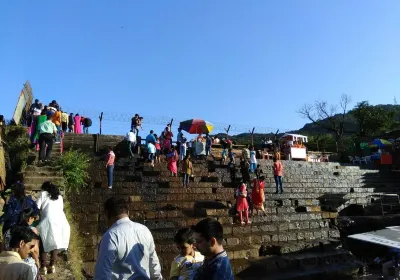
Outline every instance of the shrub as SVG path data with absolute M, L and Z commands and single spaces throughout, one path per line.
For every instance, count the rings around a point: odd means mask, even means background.
M 4 141 L 4 145 L 6 153 L 8 169 L 7 170 L 7 180 L 11 182 L 15 180 L 18 173 L 22 171 L 26 166 L 29 153 L 32 146 L 28 135 L 27 128 L 22 126 L 12 125 L 4 126 L 3 134 L 0 138 Z
M 90 164 L 90 160 L 88 156 L 78 150 L 71 150 L 63 153 L 59 158 L 56 163 L 60 168 L 62 170 L 65 181 L 65 189 L 66 193 L 73 191 L 79 193 L 79 190 L 87 185 L 86 182 L 89 176 L 87 170 Z

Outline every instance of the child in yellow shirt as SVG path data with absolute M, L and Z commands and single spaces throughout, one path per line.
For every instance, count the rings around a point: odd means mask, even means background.
M 196 270 L 201 267 L 201 266 L 205 257 L 195 250 L 194 245 L 195 241 L 194 236 L 194 232 L 189 228 L 183 228 L 178 231 L 174 238 L 174 241 L 180 253 L 173 261 L 171 265 L 170 276 L 170 280 L 192 280 L 196 274 Z

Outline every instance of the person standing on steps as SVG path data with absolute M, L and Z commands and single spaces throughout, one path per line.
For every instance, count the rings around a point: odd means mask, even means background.
M 247 161 L 250 162 L 250 146 L 249 145 L 245 146 L 242 150 L 242 158 Z
M 198 269 L 194 279 L 197 280 L 234 280 L 234 276 L 228 256 L 222 245 L 223 239 L 223 228 L 220 222 L 212 218 L 206 218 L 198 223 L 192 228 L 195 233 L 196 248 L 205 258 L 203 265 Z
M 40 124 L 39 127 L 39 162 L 43 163 L 49 161 L 54 141 L 54 138 L 57 134 L 57 129 L 56 125 L 52 122 L 52 117 L 48 116 L 46 121 Z
M 56 125 L 57 129 L 57 131 L 55 143 L 60 143 L 62 127 L 61 128 L 62 119 L 62 115 L 61 111 L 55 111 L 53 115 L 52 116 L 52 120 L 55 125 Z
M 206 136 L 206 161 L 207 159 L 210 154 L 213 159 L 214 161 L 215 159 L 215 158 L 213 154 L 212 153 L 212 146 L 213 140 L 211 136 L 207 133 Z
M 22 280 L 33 280 L 33 273 L 31 267 L 26 263 L 22 260 L 26 259 L 35 247 L 38 241 L 38 237 L 30 228 L 26 227 L 17 227 L 12 230 L 9 246 L 10 247 L 8 251 L 3 251 L 0 255 L 0 280 L 11 280 L 15 279 Z
M 255 172 L 257 165 L 256 152 L 254 146 L 252 146 L 250 150 L 250 172 L 253 173 Z
M 193 168 L 193 166 L 191 160 L 190 154 L 188 154 L 184 159 L 182 165 L 183 181 L 183 187 L 189 187 L 189 180 L 192 174 Z
M 280 193 L 281 195 L 283 192 L 282 178 L 283 172 L 283 166 L 281 162 L 275 157 L 273 160 L 274 164 L 273 165 L 274 178 L 276 186 L 276 194 Z
M 68 130 L 70 133 L 74 133 L 75 129 L 74 130 L 75 119 L 73 115 L 73 113 L 70 113 L 69 117 L 68 118 Z
M 181 155 L 182 153 L 181 145 L 183 141 L 184 137 L 181 127 L 178 128 L 177 142 L 176 140 L 178 154 Z M 183 158 L 185 157 L 184 155 Z
M 133 132 L 136 130 L 131 129 L 130 132 L 128 132 L 125 138 L 126 138 L 128 149 L 129 155 L 130 153 L 130 158 L 133 158 L 134 156 L 133 150 L 136 145 L 136 134 Z
M 115 158 L 115 155 L 111 146 L 108 147 L 107 161 L 106 165 L 108 182 L 108 188 L 111 189 L 112 189 L 113 179 L 113 174 Z
M 146 145 L 149 143 L 155 143 L 156 141 L 156 139 L 154 135 L 154 131 L 152 129 L 150 132 L 146 137 Z
M 46 276 L 47 272 L 54 273 L 56 272 L 56 264 L 58 252 L 61 249 L 66 249 L 69 247 L 70 233 L 70 226 L 65 215 L 63 199 L 57 186 L 48 181 L 41 186 L 42 191 L 39 195 L 37 201 L 38 208 L 41 210 L 41 219 L 37 229 L 39 232 L 41 241 L 40 246 L 40 254 L 41 268 L 40 273 Z M 49 252 L 51 256 L 50 262 L 48 262 L 47 257 Z
M 83 124 L 83 133 L 85 134 L 89 134 L 89 128 L 92 124 L 92 120 L 91 119 L 86 117 L 85 119 L 84 117 Z
M 63 111 L 60 113 L 62 113 L 61 118 L 62 131 L 65 133 L 67 132 L 69 117 L 67 113 Z
M 99 280 L 135 279 L 146 280 L 162 280 L 161 268 L 156 251 L 153 237 L 149 229 L 145 226 L 141 224 L 133 222 L 129 219 L 128 204 L 124 199 L 113 197 L 107 200 L 104 205 L 104 210 L 107 224 L 109 228 L 102 238 L 99 247 L 98 257 L 96 263 L 94 279 Z
M 82 134 L 81 117 L 79 114 L 76 114 L 74 118 L 74 133 L 78 134 Z

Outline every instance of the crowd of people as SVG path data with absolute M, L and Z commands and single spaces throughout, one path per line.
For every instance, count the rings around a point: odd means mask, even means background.
M 4 209 L 4 214 L 0 219 L 3 226 L 3 234 L 4 246 L 0 255 L 0 280 L 36 280 L 49 273 L 57 273 L 57 257 L 60 250 L 67 250 L 69 245 L 70 228 L 63 210 L 63 200 L 57 187 L 50 182 L 45 182 L 36 202 L 30 197 L 26 195 L 23 184 L 19 182 L 13 188 L 13 193 L 8 199 Z M 104 204 L 104 211 L 108 228 L 100 241 L 94 279 L 98 280 L 121 279 L 163 279 L 153 237 L 149 229 L 144 225 L 129 220 L 128 203 L 124 198 L 111 197 Z M 201 221 L 192 227 L 180 229 L 173 239 L 179 253 L 172 262 L 170 272 L 170 279 L 219 279 L 233 280 L 234 278 L 228 256 L 223 247 L 223 226 L 215 219 L 208 218 Z M 47 254 L 52 255 L 48 262 Z
M 13 192 L 11 196 L 5 198 L 6 203 L 3 210 L 3 214 L 0 218 L 0 222 L 3 226 L 2 229 L 3 241 L 0 256 L 0 280 L 11 280 L 15 279 L 30 280 L 42 279 L 40 275 L 44 275 L 56 272 L 57 257 L 60 250 L 67 250 L 69 245 L 70 233 L 70 227 L 64 212 L 63 199 L 57 186 L 49 182 L 43 183 L 40 194 L 35 202 L 32 198 L 26 194 L 23 182 L 18 182 L 11 187 Z M 52 255 L 48 261 L 48 254 Z
M 37 98 L 31 106 L 27 118 L 27 125 L 29 128 L 31 142 L 36 145 L 39 150 L 39 160 L 41 163 L 48 162 L 50 159 L 52 148 L 54 143 L 59 143 L 64 134 L 68 131 L 70 133 L 89 133 L 89 128 L 92 124 L 92 120 L 90 118 L 81 116 L 78 114 L 73 115 L 73 113 L 68 114 L 67 112 L 63 111 L 55 99 L 47 105 L 43 105 Z
M 222 165 L 226 164 L 230 174 L 233 183 L 237 183 L 236 173 L 239 168 L 241 175 L 241 182 L 235 191 L 234 196 L 236 200 L 236 209 L 241 225 L 250 224 L 249 214 L 253 215 L 254 211 L 258 216 L 259 212 L 266 214 L 264 207 L 265 198 L 264 189 L 264 185 L 265 177 L 257 160 L 255 147 L 251 145 L 245 146 L 241 152 L 239 167 L 236 162 L 236 154 L 233 150 L 233 143 L 229 138 L 220 140 L 210 136 L 207 132 L 204 138 L 201 133 L 195 138 L 189 141 L 186 138 L 181 127 L 178 127 L 178 131 L 176 145 L 174 146 L 172 140 L 174 136 L 170 122 L 158 136 L 152 129 L 145 139 L 147 159 L 153 168 L 156 163 L 160 163 L 160 157 L 164 156 L 166 160 L 168 169 L 173 177 L 178 176 L 178 165 L 180 169 L 183 187 L 189 187 L 190 177 L 193 177 L 193 164 L 190 157 L 195 154 L 193 148 L 195 142 L 205 142 L 205 157 L 206 161 L 210 156 L 215 161 L 215 157 L 212 152 L 212 145 L 217 142 L 221 145 L 222 150 L 220 163 Z M 139 129 L 142 129 L 142 122 L 144 118 L 140 116 L 136 113 L 131 122 L 131 129 L 126 135 L 127 146 L 131 158 L 135 152 L 140 153 L 139 149 L 141 140 L 139 136 Z M 276 194 L 283 194 L 283 189 L 282 179 L 283 171 L 283 166 L 278 157 L 274 157 L 273 171 L 276 188 Z M 110 146 L 107 162 L 108 186 L 112 188 L 113 167 L 115 156 Z M 265 138 L 262 143 L 265 150 L 273 144 L 271 140 Z
M 0 279 L 16 279 L 20 276 L 24 279 L 39 279 L 40 275 L 56 272 L 57 253 L 61 250 L 68 250 L 70 231 L 68 222 L 63 211 L 63 200 L 57 187 L 50 182 L 45 182 L 36 202 L 30 197 L 26 195 L 23 184 L 19 182 L 13 188 L 13 195 L 7 199 L 3 215 L 0 220 L 3 224 L 4 250 L 0 255 Z M 128 213 L 128 201 L 113 197 L 105 201 L 104 208 L 108 229 L 101 239 L 95 271 L 95 279 L 129 279 L 133 276 L 138 279 L 162 279 L 161 268 L 155 248 L 154 240 L 150 231 L 146 226 L 130 221 Z M 193 227 L 180 229 L 176 234 L 174 240 L 180 254 L 171 263 L 170 279 L 234 279 L 229 259 L 222 245 L 223 237 L 223 227 L 217 220 L 208 218 L 201 221 Z M 236 170 L 238 166 L 242 175 L 241 181 L 234 194 L 237 202 L 235 206 L 241 225 L 251 224 L 250 217 L 254 212 L 266 214 L 264 207 L 264 183 L 265 177 L 257 160 L 254 147 L 250 146 L 244 148 L 241 154 L 239 166 L 236 165 L 236 156 L 232 141 L 222 139 L 221 164 L 226 165 L 231 175 L 232 181 L 237 183 Z M 211 146 L 218 140 L 207 134 L 200 134 L 194 139 L 188 141 L 181 128 L 178 128 L 176 145 L 173 145 L 172 125 L 168 124 L 159 136 L 152 131 L 145 137 L 146 147 L 145 155 L 151 166 L 161 163 L 161 159 L 165 158 L 168 169 L 174 177 L 181 173 L 183 187 L 188 188 L 193 172 L 192 158 L 196 142 L 204 143 L 206 160 L 210 157 L 215 160 Z M 64 113 L 55 101 L 44 107 L 36 100 L 31 109 L 32 115 L 31 123 L 33 139 L 39 142 L 41 160 L 46 161 L 50 155 L 53 138 L 69 130 L 79 133 L 82 116 Z M 143 117 L 136 114 L 132 119 L 131 128 L 126 137 L 130 158 L 136 153 L 140 153 L 141 141 L 139 133 L 142 128 Z M 106 163 L 108 179 L 108 187 L 112 189 L 115 158 L 113 148 L 109 147 Z M 279 160 L 274 159 L 274 171 L 277 193 L 282 193 L 282 165 Z M 47 257 L 50 252 L 50 262 Z M 47 146 L 47 151 L 42 150 Z

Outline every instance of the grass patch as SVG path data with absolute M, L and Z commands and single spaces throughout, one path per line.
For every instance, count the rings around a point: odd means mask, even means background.
M 67 194 L 74 192 L 79 193 L 79 190 L 87 185 L 87 179 L 89 178 L 87 170 L 90 165 L 90 160 L 89 156 L 83 153 L 78 150 L 71 150 L 63 153 L 57 160 L 56 165 L 59 166 L 63 173 L 63 176 L 65 180 L 65 190 Z
M 78 226 L 74 220 L 73 217 L 70 203 L 66 200 L 64 208 L 68 222 L 69 220 L 70 227 L 70 240 L 68 252 L 68 266 L 74 276 L 76 280 L 83 280 L 87 279 L 83 276 L 82 270 L 83 272 L 83 266 L 82 257 L 83 253 L 82 248 L 84 248 L 82 238 L 79 233 Z

